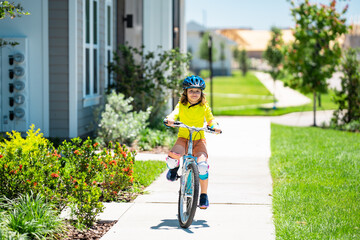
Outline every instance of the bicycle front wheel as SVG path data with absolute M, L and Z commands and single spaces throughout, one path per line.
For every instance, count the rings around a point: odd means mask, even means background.
M 193 220 L 196 211 L 199 192 L 199 174 L 198 169 L 195 163 L 191 162 L 188 166 L 186 172 L 181 176 L 179 196 L 178 207 L 178 218 L 181 228 L 188 228 L 191 224 Z

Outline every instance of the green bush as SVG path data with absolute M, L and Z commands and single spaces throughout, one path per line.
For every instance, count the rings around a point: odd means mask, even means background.
M 356 122 L 360 121 L 360 62 L 358 59 L 359 50 L 351 49 L 347 50 L 341 64 L 341 69 L 344 75 L 341 79 L 341 90 L 335 90 L 334 102 L 338 105 L 338 109 L 334 113 L 333 123 L 339 125 L 343 124 L 345 129 L 349 128 L 350 129 L 356 128 Z
M 43 192 L 49 194 L 50 197 L 53 196 L 52 190 L 55 190 L 57 186 L 52 179 L 51 174 L 59 171 L 61 164 L 53 147 L 52 144 L 39 133 L 40 130 L 34 131 L 34 126 L 33 124 L 27 133 L 27 136 L 24 140 L 19 132 L 7 133 L 9 140 L 4 140 L 4 142 L 0 143 L 0 194 L 10 199 L 18 197 L 22 193 L 28 193 L 32 190 L 34 193 Z
M 147 151 L 159 146 L 171 147 L 172 145 L 176 140 L 176 135 L 167 131 L 165 132 L 160 130 L 147 128 L 142 130 L 138 139 L 137 146 L 142 150 L 143 150 Z
M 54 234 L 62 231 L 63 223 L 52 205 L 45 200 L 40 194 L 34 195 L 32 193 L 23 195 L 18 198 L 11 200 L 6 198 L 0 199 L 0 208 L 4 211 L 1 218 L 2 226 L 2 237 L 0 234 L 0 239 L 50 239 Z
M 182 80 L 185 73 L 188 68 L 190 59 L 190 54 L 182 54 L 179 49 L 162 50 L 160 46 L 156 52 L 149 51 L 145 51 L 145 45 L 139 48 L 135 48 L 127 44 L 125 45 L 120 45 L 117 52 L 114 52 L 113 62 L 109 63 L 109 69 L 114 75 L 114 85 L 109 87 L 109 89 L 115 89 L 117 93 L 123 93 L 127 99 L 131 97 L 135 99 L 132 103 L 135 111 L 147 111 L 149 106 L 153 106 L 149 121 L 151 126 L 156 128 L 159 124 L 159 120 L 163 118 L 167 103 L 168 97 L 177 97 L 180 93 Z
M 66 206 L 70 205 L 79 223 L 90 226 L 94 223 L 96 215 L 104 209 L 101 201 L 116 200 L 120 191 L 130 188 L 133 182 L 133 167 L 135 152 L 130 152 L 125 145 L 115 144 L 110 143 L 108 148 L 104 148 L 99 152 L 99 144 L 89 139 L 83 141 L 79 138 L 74 138 L 70 142 L 64 141 L 57 150 L 38 132 L 41 130 L 34 131 L 33 125 L 24 140 L 19 133 L 15 131 L 9 134 L 9 139 L 0 144 L 0 194 L 10 199 L 16 198 L 21 194 L 33 192 L 35 194 L 40 193 L 57 206 L 59 212 Z
M 151 106 L 145 111 L 134 112 L 131 103 L 134 99 L 131 97 L 125 99 L 122 93 L 117 94 L 113 92 L 107 96 L 107 102 L 105 106 L 105 110 L 101 114 L 101 118 L 99 126 L 97 133 L 98 137 L 98 141 L 105 145 L 106 145 L 111 141 L 116 141 L 130 145 L 135 139 L 138 135 L 142 129 L 144 129 L 147 125 L 146 121 L 148 120 L 151 110 Z
M 199 76 L 203 78 L 204 79 L 211 77 L 210 76 L 210 71 L 205 69 L 204 69 L 200 71 Z

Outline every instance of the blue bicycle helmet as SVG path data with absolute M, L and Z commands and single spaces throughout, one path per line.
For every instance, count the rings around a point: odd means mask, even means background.
M 183 89 L 194 88 L 201 88 L 199 89 L 204 90 L 206 86 L 205 82 L 201 77 L 192 75 L 184 79 L 183 84 Z

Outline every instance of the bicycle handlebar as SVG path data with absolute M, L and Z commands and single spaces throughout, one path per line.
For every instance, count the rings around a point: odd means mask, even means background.
M 174 123 L 174 127 L 181 127 L 196 131 L 196 132 L 203 131 L 210 133 L 216 133 L 214 129 L 213 129 L 208 126 L 200 128 L 192 127 L 188 126 L 185 124 L 179 121 L 175 121 Z M 166 119 L 164 119 L 163 123 L 167 126 L 168 126 L 167 123 L 168 125 L 168 120 Z M 223 131 L 220 131 L 220 135 L 222 132 Z

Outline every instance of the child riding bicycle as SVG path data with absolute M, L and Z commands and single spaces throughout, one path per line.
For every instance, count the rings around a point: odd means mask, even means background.
M 166 118 L 169 126 L 173 126 L 175 120 L 178 120 L 189 126 L 202 128 L 204 124 L 204 118 L 209 126 L 214 129 L 216 133 L 220 133 L 221 130 L 218 124 L 215 120 L 203 92 L 206 86 L 204 80 L 198 76 L 188 76 L 183 82 L 183 92 L 180 101 L 172 112 Z M 204 210 L 209 206 L 209 202 L 207 194 L 208 182 L 208 172 L 209 166 L 207 161 L 208 157 L 206 146 L 206 142 L 203 130 L 192 136 L 193 142 L 193 152 L 195 157 L 197 157 L 197 163 L 199 172 L 201 191 L 199 207 Z M 178 177 L 177 172 L 179 168 L 180 158 L 186 153 L 189 136 L 189 131 L 185 128 L 179 128 L 178 138 L 172 149 L 170 151 L 166 159 L 169 170 L 166 177 L 170 181 L 175 181 Z

